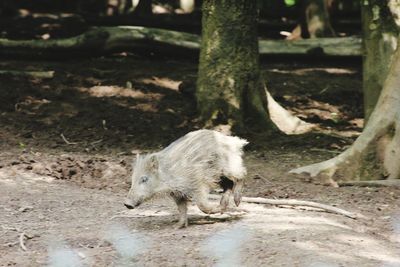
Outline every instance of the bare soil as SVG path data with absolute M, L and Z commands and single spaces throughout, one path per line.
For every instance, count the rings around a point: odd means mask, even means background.
M 195 104 L 192 94 L 196 77 L 197 66 L 194 61 L 121 54 L 102 58 L 60 62 L 32 61 L 1 61 L 0 70 L 52 70 L 56 73 L 52 80 L 8 75 L 0 75 L 0 266 L 185 266 L 236 266 L 400 266 L 400 189 L 388 187 L 347 187 L 335 188 L 288 175 L 288 169 L 330 158 L 349 146 L 362 129 L 362 104 L 360 62 L 327 60 L 305 63 L 305 59 L 291 62 L 272 60 L 262 65 L 270 90 L 275 98 L 294 113 L 309 122 L 317 123 L 321 132 L 299 136 L 268 135 L 250 132 L 243 135 L 250 141 L 245 158 L 249 172 L 244 195 L 272 198 L 293 198 L 321 202 L 364 214 L 368 219 L 354 220 L 337 215 L 308 209 L 295 209 L 242 203 L 239 210 L 223 215 L 207 216 L 194 207 L 190 207 L 190 224 L 187 229 L 175 230 L 176 210 L 172 202 L 161 199 L 150 202 L 132 211 L 127 211 L 121 203 L 129 187 L 129 177 L 134 154 L 160 149 L 187 132 L 202 127 L 196 119 Z

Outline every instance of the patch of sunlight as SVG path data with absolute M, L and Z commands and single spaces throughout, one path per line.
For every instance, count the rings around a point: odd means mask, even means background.
M 313 253 L 311 254 L 319 255 L 323 255 L 324 257 L 328 257 L 333 259 L 338 260 L 348 261 L 352 259 L 352 255 L 347 255 L 341 251 L 334 252 L 329 246 L 324 246 L 320 244 L 316 243 L 312 241 L 304 241 L 306 242 L 297 241 L 294 245 L 300 249 L 307 251 L 312 251 Z
M 43 176 L 28 172 L 24 171 L 20 171 L 6 168 L 7 169 L 4 169 L 0 170 L 0 184 L 16 186 L 23 184 L 31 184 L 37 182 L 43 182 L 50 183 L 54 181 L 55 179 L 51 177 L 47 176 Z
M 131 89 L 115 86 L 95 86 L 88 89 L 86 88 L 80 88 L 80 91 L 83 92 L 90 94 L 91 96 L 98 97 L 123 97 L 139 99 L 147 98 L 149 95 L 137 90 Z M 159 99 L 161 98 L 161 94 L 151 94 L 152 99 L 153 98 Z
M 183 81 L 178 81 L 172 80 L 168 78 L 164 77 L 157 77 L 153 76 L 152 78 L 148 79 L 142 79 L 141 82 L 145 84 L 149 84 L 168 89 L 176 91 L 178 91 L 179 87 L 179 86 L 182 82 Z
M 305 211 L 281 208 L 267 208 L 261 205 L 242 203 L 240 207 L 248 211 L 246 218 L 255 225 L 260 227 L 262 231 L 267 232 L 278 230 L 287 230 L 310 229 L 318 231 L 324 231 L 337 228 L 348 230 L 352 229 L 350 226 L 340 223 L 332 219 L 320 216 L 321 214 L 314 211 Z
M 399 264 L 396 266 L 400 266 L 400 254 L 393 249 L 387 246 L 388 245 L 379 240 L 377 240 L 367 236 L 359 236 L 347 234 L 343 234 L 341 235 L 335 235 L 333 238 L 337 240 L 338 242 L 346 244 L 353 247 L 357 247 L 357 249 L 354 253 L 358 256 L 373 260 L 381 261 L 386 263 L 395 264 Z

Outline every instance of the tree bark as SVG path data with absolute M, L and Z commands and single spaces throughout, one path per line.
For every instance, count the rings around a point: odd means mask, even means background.
M 337 181 L 347 181 L 389 179 L 400 179 L 400 92 L 399 88 L 400 84 L 400 48 L 398 47 L 393 57 L 391 65 L 380 96 L 375 108 L 371 114 L 369 121 L 364 130 L 351 147 L 339 155 L 329 160 L 289 171 L 297 174 L 306 173 L 313 177 L 317 177 L 327 182 L 337 186 Z
M 389 9 L 388 1 L 372 0 L 362 2 L 363 36 L 363 48 L 365 52 L 363 58 L 363 81 L 364 103 L 364 116 L 367 121 L 378 99 L 389 70 L 390 63 L 395 50 L 397 46 L 397 37 L 399 33 L 399 30 Z
M 259 124 L 266 128 L 273 128 L 267 112 L 267 104 L 266 95 L 263 89 L 260 73 L 257 34 L 257 1 L 235 0 L 218 1 L 214 0 L 204 0 L 203 5 L 203 12 L 202 21 L 203 25 L 199 69 L 196 94 L 199 111 L 202 119 L 209 125 L 228 124 L 234 127 L 243 128 L 246 118 L 257 117 Z

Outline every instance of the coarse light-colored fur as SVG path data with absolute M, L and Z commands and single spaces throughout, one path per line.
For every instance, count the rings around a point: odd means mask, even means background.
M 231 136 L 227 136 L 219 132 L 210 130 L 197 130 L 189 133 L 172 143 L 162 151 L 138 157 L 134 169 L 132 177 L 132 186 L 129 192 L 125 205 L 128 207 L 134 207 L 155 195 L 164 194 L 171 195 L 175 200 L 181 213 L 181 218 L 187 226 L 187 219 L 183 217 L 182 212 L 185 208 L 179 206 L 183 203 L 190 199 L 196 202 L 200 209 L 207 213 L 213 213 L 223 211 L 223 209 L 209 206 L 207 196 L 211 188 L 216 188 L 221 180 L 221 177 L 225 177 L 233 182 L 233 190 L 235 194 L 235 203 L 240 202 L 240 193 L 246 173 L 246 169 L 242 161 L 243 151 L 243 147 L 249 142 L 238 137 Z M 225 197 L 221 202 L 225 208 L 232 188 L 228 188 Z

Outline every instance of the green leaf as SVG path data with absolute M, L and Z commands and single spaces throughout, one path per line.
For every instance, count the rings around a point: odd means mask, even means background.
M 287 7 L 288 5 L 289 7 L 295 5 L 296 4 L 296 0 L 284 0 Z

